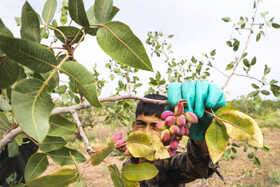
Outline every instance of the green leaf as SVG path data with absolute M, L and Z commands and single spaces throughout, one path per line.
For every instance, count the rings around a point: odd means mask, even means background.
M 40 24 L 39 22 L 37 13 L 36 13 L 27 1 L 26 1 L 24 5 L 23 5 L 21 17 L 21 30 L 20 28 L 21 38 L 23 39 L 30 40 L 35 42 L 40 43 Z
M 226 71 L 231 70 L 234 66 L 235 62 L 231 62 L 231 63 L 227 65 L 226 70 Z
M 82 26 L 87 27 L 89 26 L 89 22 L 85 11 L 84 6 L 83 0 L 69 0 L 69 12 L 72 19 L 78 24 Z
M 246 67 L 250 67 L 250 63 L 249 63 L 248 59 L 243 59 L 243 63 Z
M 53 136 L 66 136 L 74 134 L 77 132 L 76 126 L 69 120 L 66 118 L 60 115 L 53 115 L 55 116 L 51 116 L 49 120 L 50 125 L 50 129 L 48 135 Z
M 268 147 L 264 145 L 262 149 L 264 152 L 270 152 L 270 151 L 269 147 Z
M 49 24 L 51 21 L 55 13 L 57 6 L 57 1 L 55 0 L 47 0 L 44 6 L 42 14 L 43 19 L 45 22 L 45 24 Z
M 11 59 L 10 59 L 7 57 L 0 57 L 0 89 L 9 87 L 11 85 L 17 80 L 19 75 L 20 69 L 17 63 Z
M 46 88 L 48 92 L 52 92 L 59 84 L 59 76 L 58 72 L 54 69 L 55 70 L 52 70 L 48 72 L 44 73 L 40 73 L 40 74 L 44 81 L 46 81 L 51 75 L 51 78 L 49 80 Z M 52 72 L 55 71 L 55 73 Z
M 111 153 L 114 149 L 114 142 L 109 142 L 107 147 L 98 152 L 91 156 L 91 164 L 94 166 L 98 165 Z
M 256 147 L 263 147 L 263 137 L 262 133 L 255 120 L 246 114 L 236 109 L 232 110 L 229 110 L 223 113 L 220 117 L 221 119 L 226 120 L 222 122 L 225 124 L 228 135 L 232 138 L 236 140 L 243 141 L 247 141 L 249 145 Z M 227 121 L 231 123 L 224 122 Z
M 78 171 L 76 166 L 74 164 L 72 165 L 65 165 L 54 169 L 50 172 L 49 173 L 48 175 L 73 175 L 77 174 Z
M 55 91 L 55 93 L 61 94 L 65 93 L 67 89 L 67 85 L 63 85 L 58 87 L 57 88 Z
M 97 36 L 97 40 L 99 45 L 104 51 L 106 53 L 116 61 L 123 64 L 136 68 L 146 70 L 153 71 L 151 63 L 144 47 L 140 40 L 135 36 L 128 26 L 120 22 L 109 22 L 98 29 Z
M 251 152 L 251 153 L 246 156 L 251 159 L 255 157 L 255 152 Z
M 216 115 L 219 117 L 223 114 L 228 111 L 235 110 L 239 110 L 233 107 L 225 106 L 220 108 L 216 111 Z
M 74 156 L 77 163 L 82 163 L 86 161 L 86 158 L 83 156 L 84 155 L 76 150 L 71 149 L 66 147 L 63 147 L 63 148 L 49 152 L 48 153 L 48 154 L 53 160 L 56 164 L 63 165 L 71 165 L 73 164 L 73 160 L 72 160 L 71 156 Z M 71 155 L 69 154 L 69 152 L 71 152 Z
M 260 41 L 259 40 L 261 37 L 261 33 L 258 33 L 256 37 L 256 41 Z
M 230 42 L 232 41 L 226 41 L 226 43 L 229 47 L 233 47 L 232 43 Z
M 39 149 L 44 152 L 48 152 L 56 150 L 61 148 L 68 143 L 64 140 L 65 139 L 61 137 L 57 137 L 47 136 L 42 143 L 39 143 Z
M 228 17 L 225 17 L 221 18 L 224 22 L 230 22 L 232 20 Z
M 129 151 L 133 156 L 137 158 L 142 157 L 147 159 L 148 160 L 152 161 L 156 159 L 162 159 L 169 158 L 170 156 L 167 150 L 163 145 L 159 137 L 153 133 L 137 131 L 130 134 L 127 139 L 127 144 L 126 144 Z
M 222 157 L 226 149 L 229 138 L 225 126 L 222 125 L 217 122 L 217 120 L 213 120 L 213 121 L 208 128 L 206 132 L 205 139 L 211 159 L 214 164 Z
M 34 71 L 41 73 L 47 72 L 49 71 L 57 65 L 57 61 L 52 51 L 46 47 L 42 45 L 35 42 L 8 37 L 0 34 L 0 49 L 4 52 L 12 59 L 28 67 Z
M 26 183 L 26 186 L 31 187 L 46 186 L 59 187 L 63 187 L 67 186 L 72 183 L 76 181 L 78 179 L 79 175 L 79 174 L 77 171 L 76 173 L 65 175 L 49 175 L 38 178 L 34 180 L 32 180 Z
M 12 109 L 10 103 L 9 105 L 9 101 L 0 97 L 0 110 L 5 111 L 11 111 Z
M 254 157 L 253 163 L 255 163 L 253 164 L 259 168 L 261 165 L 261 164 L 258 158 L 256 157 Z
M 262 90 L 261 93 L 265 95 L 269 95 L 270 93 L 270 92 L 266 90 Z
M 8 36 L 13 37 L 13 35 L 9 29 L 5 26 L 1 19 L 0 20 L 0 34 L 2 34 Z
M 76 187 L 86 187 L 86 178 L 82 178 L 75 186 Z
M 256 64 L 256 57 L 252 57 L 254 58 L 252 59 L 250 64 L 252 65 Z
M 34 153 L 29 159 L 26 165 L 24 175 L 25 179 L 27 182 L 34 179 L 38 177 L 48 168 L 49 164 L 48 159 L 46 154 L 42 153 Z
M 232 143 L 232 146 L 236 147 L 240 147 L 241 146 L 235 143 Z
M 127 187 L 140 187 L 140 185 L 138 181 L 134 181 L 128 180 L 122 175 L 124 174 L 121 174 L 121 177 L 124 182 L 126 186 Z
M 242 58 L 246 57 L 248 53 L 243 53 L 241 57 Z
M 260 87 L 255 84 L 251 84 L 253 88 L 258 89 L 260 89 L 258 88 Z
M 279 97 L 280 93 L 280 87 L 276 85 L 271 85 L 271 88 L 270 88 L 273 93 L 274 96 Z
M 114 17 L 119 11 L 120 9 L 114 6 L 113 5 L 113 9 L 112 7 L 111 13 L 108 19 L 108 21 L 111 21 Z
M 210 54 L 211 56 L 215 56 L 216 54 L 216 49 L 215 49 L 211 51 Z
M 113 182 L 115 187 L 126 187 L 126 186 L 122 178 L 121 179 L 121 175 L 120 172 L 115 164 L 113 165 L 109 165 L 108 168 L 111 174 L 111 178 Z
M 157 175 L 159 171 L 158 170 L 153 164 L 147 163 L 144 163 L 140 164 L 129 164 L 125 166 L 121 169 L 121 172 L 126 179 L 128 180 L 135 181 L 139 181 L 148 180 L 153 178 Z
M 42 142 L 48 133 L 49 129 L 49 124 L 48 122 L 50 114 L 54 107 L 51 97 L 47 92 L 44 86 L 44 82 L 38 79 L 25 79 L 18 82 L 14 88 L 12 92 L 12 102 L 14 115 L 23 131 L 39 142 Z
M 77 28 L 72 26 L 60 26 L 56 27 L 58 29 L 64 34 L 67 39 L 72 41 L 78 33 L 78 36 L 73 43 L 78 43 L 82 36 L 83 36 L 83 32 L 80 32 L 79 34 L 80 29 Z M 58 31 L 54 30 L 55 36 L 63 43 L 65 43 L 65 41 L 62 35 Z
M 62 94 L 62 102 L 65 106 L 67 104 L 70 98 L 68 94 L 69 93 L 66 93 Z
M 96 107 L 100 107 L 101 105 L 98 99 L 97 90 L 96 84 L 97 84 L 92 74 L 82 65 L 74 61 L 66 61 L 61 67 L 60 71 L 65 74 L 69 76 L 70 80 L 70 88 L 73 92 L 78 93 L 84 96 L 90 103 L 92 105 Z
M 280 25 L 276 23 L 272 23 L 272 27 L 278 29 L 280 28 Z
M 269 73 L 271 69 L 266 65 L 265 64 L 264 75 L 264 76 L 268 74 Z
M 98 21 L 95 17 L 94 9 L 94 5 L 92 5 L 87 11 L 86 13 L 88 18 L 89 22 L 90 25 L 97 24 L 98 24 Z M 96 36 L 97 31 L 99 27 L 97 26 L 93 26 L 85 28 L 85 33 L 89 34 L 93 36 Z
M 8 145 L 8 157 L 10 158 L 18 155 L 19 153 L 18 148 L 19 150 L 19 148 L 15 140 L 12 140 Z
M 19 17 L 15 17 L 15 20 L 17 24 L 17 26 L 20 26 L 21 24 L 21 18 Z
M 94 10 L 95 18 L 97 19 L 98 23 L 106 23 L 109 18 L 110 17 L 113 5 L 113 0 L 95 0 L 94 6 Z
M 3 113 L 1 111 L 0 116 L 0 130 L 5 129 L 3 130 L 7 130 L 10 129 L 12 125 L 8 120 L 7 116 Z

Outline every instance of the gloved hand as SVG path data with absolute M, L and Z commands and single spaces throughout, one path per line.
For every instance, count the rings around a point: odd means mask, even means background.
M 187 101 L 187 105 L 185 108 L 185 112 L 192 112 L 196 114 L 198 118 L 198 124 L 192 124 L 190 128 L 190 133 L 189 137 L 194 140 L 201 141 L 205 141 L 205 133 L 211 122 L 212 116 L 203 112 L 207 108 L 212 108 L 214 112 L 221 107 L 226 105 L 225 98 L 222 89 L 217 86 L 218 85 L 208 83 L 206 80 L 201 80 L 196 82 L 191 80 L 192 81 L 185 81 L 184 83 L 174 82 L 169 85 L 167 93 L 168 98 L 168 102 L 171 107 L 173 107 L 177 104 L 180 99 L 184 99 Z

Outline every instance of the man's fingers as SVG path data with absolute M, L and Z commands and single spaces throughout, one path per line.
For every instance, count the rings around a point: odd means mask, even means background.
M 208 91 L 209 85 L 209 83 L 205 80 L 200 80 L 202 81 L 197 81 L 196 86 L 196 91 L 195 104 L 195 108 L 194 113 L 198 116 L 196 117 L 201 118 L 204 114 L 205 107 L 204 106 L 208 95 L 209 89 Z
M 206 102 L 206 107 L 208 108 L 212 108 L 214 109 L 219 108 L 226 105 L 225 98 L 224 99 L 224 94 L 221 88 L 214 84 L 210 84 L 209 87 L 209 92 Z
M 187 80 L 189 81 L 185 81 L 182 85 L 181 92 L 182 90 L 182 98 L 186 100 L 187 102 L 187 106 L 185 108 L 185 112 L 193 112 L 195 97 L 196 92 L 195 85 L 196 87 L 196 82 L 192 80 Z

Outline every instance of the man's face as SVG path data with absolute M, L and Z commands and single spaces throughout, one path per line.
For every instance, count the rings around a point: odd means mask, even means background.
M 142 114 L 140 115 L 138 115 L 137 120 L 133 122 L 132 129 L 133 131 L 137 131 L 150 132 L 155 134 L 160 137 L 161 135 L 161 130 L 155 127 L 155 126 L 158 122 L 163 121 L 162 119 L 157 117 L 154 115 L 150 116 L 146 116 Z

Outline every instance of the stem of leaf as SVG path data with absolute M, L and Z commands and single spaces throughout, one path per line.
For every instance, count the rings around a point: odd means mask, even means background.
M 5 61 L 9 58 L 8 57 L 7 55 L 0 63 L 0 65 Z
M 226 89 L 225 88 L 228 84 L 228 83 L 234 74 L 238 66 L 242 59 L 243 54 L 245 53 L 249 43 L 250 39 L 251 36 L 253 32 L 252 31 L 255 24 L 255 20 L 257 11 L 258 9 L 258 5 L 260 0 L 258 0 L 256 4 L 256 7 L 254 15 L 252 19 L 251 27 L 250 28 L 248 37 L 244 48 L 237 62 L 236 63 L 234 68 L 233 69 L 231 74 L 229 75 L 227 80 L 226 81 L 226 82 L 222 88 L 222 89 Z
M 56 28 L 46 24 L 42 24 L 45 26 L 53 30 L 56 30 L 57 31 L 63 36 L 64 40 L 68 40 L 64 34 L 63 32 Z
M 246 132 L 246 133 L 250 134 L 250 133 L 238 126 L 228 121 L 222 119 L 214 114 L 214 112 L 212 113 L 208 112 L 210 111 L 205 110 L 204 112 L 208 114 L 221 121 L 229 124 L 237 128 L 241 129 L 241 130 Z
M 77 34 L 76 34 L 74 38 L 69 45 L 73 45 L 73 44 L 82 31 L 84 28 L 85 27 L 81 28 Z M 80 41 L 81 41 L 81 40 L 80 39 Z
M 83 35 L 75 47 L 74 46 L 73 53 L 79 45 L 83 39 L 85 35 L 85 32 Z M 72 42 L 71 41 L 71 43 L 72 43 Z

